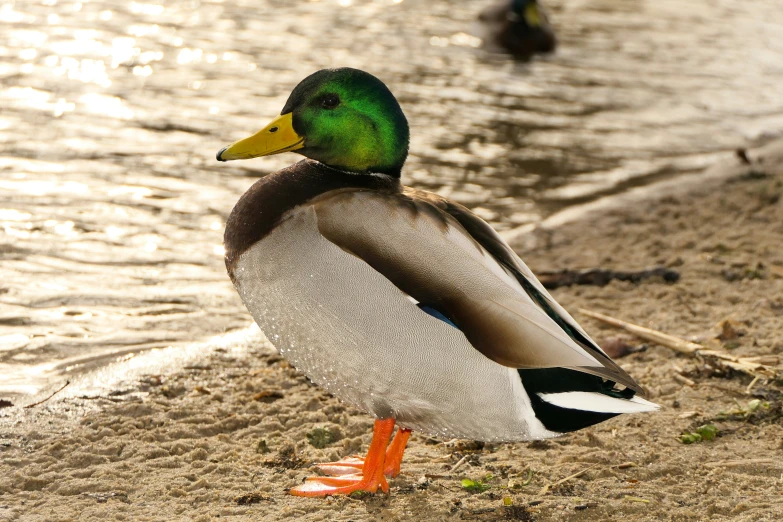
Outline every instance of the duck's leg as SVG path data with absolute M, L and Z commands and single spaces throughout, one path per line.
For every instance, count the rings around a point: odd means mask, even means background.
M 412 430 L 405 428 L 399 428 L 392 442 L 386 452 L 385 465 L 384 474 L 388 477 L 392 478 L 397 476 L 400 472 L 400 467 L 405 449 Z
M 386 450 L 396 422 L 392 419 L 375 420 L 373 438 L 359 473 L 330 477 L 310 477 L 301 485 L 289 490 L 292 494 L 300 496 L 321 496 L 343 494 L 349 494 L 355 491 L 366 491 L 374 494 L 378 488 L 385 492 L 389 492 L 389 487 L 384 475 L 386 455 Z
M 384 474 L 388 477 L 392 478 L 397 476 L 400 472 L 400 466 L 406 446 L 412 430 L 405 428 L 399 428 L 386 451 Z M 359 472 L 363 467 L 365 458 L 357 455 L 353 455 L 336 462 L 317 464 L 318 469 L 325 474 L 332 476 L 341 476 L 354 474 Z

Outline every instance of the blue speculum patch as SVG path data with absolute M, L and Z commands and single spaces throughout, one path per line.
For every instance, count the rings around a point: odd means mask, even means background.
M 441 312 L 435 308 L 429 305 L 425 305 L 417 302 L 417 306 L 423 311 L 429 315 L 437 319 L 446 323 L 455 328 L 459 329 L 459 327 L 445 315 Z

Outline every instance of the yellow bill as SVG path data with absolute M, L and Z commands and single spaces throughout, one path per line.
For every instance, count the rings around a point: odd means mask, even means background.
M 215 157 L 219 161 L 226 161 L 259 157 L 297 150 L 304 146 L 304 137 L 299 136 L 293 128 L 291 112 L 278 117 L 257 133 L 249 137 L 236 142 L 231 145 L 220 150 Z

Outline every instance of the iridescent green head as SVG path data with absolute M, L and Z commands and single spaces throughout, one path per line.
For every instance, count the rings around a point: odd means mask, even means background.
M 511 6 L 510 21 L 515 22 L 524 21 L 529 27 L 534 28 L 541 26 L 541 16 L 537 2 L 537 0 L 511 0 Z
M 383 82 L 366 72 L 349 68 L 320 70 L 302 80 L 292 92 L 279 117 L 255 135 L 218 152 L 218 160 L 241 159 L 290 151 L 294 151 L 335 168 L 360 173 L 377 172 L 399 177 L 408 152 L 409 132 L 407 121 L 397 101 Z

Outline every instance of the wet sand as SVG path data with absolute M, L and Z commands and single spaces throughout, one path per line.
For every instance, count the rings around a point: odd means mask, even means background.
M 748 395 L 749 377 L 716 373 L 702 363 L 654 345 L 617 360 L 663 406 L 659 414 L 620 417 L 552 441 L 490 445 L 412 437 L 400 477 L 391 481 L 391 494 L 358 498 L 298 499 L 285 492 L 313 472 L 310 465 L 366 450 L 373 420 L 320 391 L 278 356 L 268 343 L 251 341 L 248 349 L 222 347 L 170 374 L 140 376 L 131 385 L 87 398 L 64 394 L 30 410 L 15 406 L 0 410 L 0 520 L 131 520 L 135 521 L 212 520 L 482 520 L 773 521 L 783 512 L 783 397 L 779 384 L 756 382 Z M 701 183 L 684 183 L 688 190 L 671 190 L 654 199 L 616 205 L 555 228 L 541 229 L 516 239 L 515 246 L 534 271 L 573 268 L 639 269 L 662 263 L 681 272 L 676 285 L 653 279 L 639 284 L 614 282 L 605 287 L 572 287 L 555 290 L 554 295 L 571 312 L 583 307 L 743 355 L 764 355 L 783 359 L 783 142 L 749 152 L 751 167 L 727 156 Z M 709 422 L 719 429 L 716 440 L 684 445 L 679 436 Z M 599 342 L 620 334 L 576 313 L 576 317 Z M 729 317 L 737 335 L 718 339 L 716 325 Z M 483 481 L 489 489 L 470 493 L 460 485 L 463 478 Z M 754 398 L 762 401 L 754 412 L 747 407 Z

